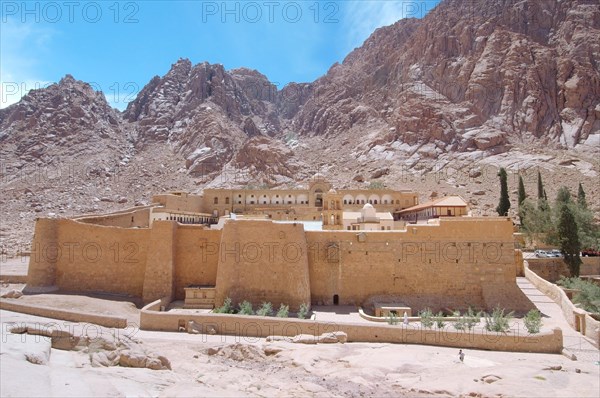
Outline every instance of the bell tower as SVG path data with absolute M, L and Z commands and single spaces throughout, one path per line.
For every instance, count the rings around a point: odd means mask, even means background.
M 343 230 L 343 220 L 342 199 L 342 195 L 337 193 L 334 189 L 330 189 L 323 197 L 323 230 Z

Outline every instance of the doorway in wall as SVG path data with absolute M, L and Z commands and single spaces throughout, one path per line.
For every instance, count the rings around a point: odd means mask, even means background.
M 339 305 L 339 294 L 338 296 L 337 294 L 333 296 L 333 304 L 335 305 Z

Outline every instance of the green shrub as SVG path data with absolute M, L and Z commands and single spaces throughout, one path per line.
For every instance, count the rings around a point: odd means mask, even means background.
M 595 283 L 578 278 L 565 278 L 563 277 L 556 283 L 568 289 L 573 289 L 580 290 L 572 298 L 573 303 L 579 304 L 583 310 L 593 313 L 600 313 L 600 286 L 596 285 Z
M 505 333 L 510 329 L 509 322 L 510 318 L 513 316 L 513 312 L 506 314 L 504 313 L 504 309 L 500 309 L 498 306 L 493 311 L 491 315 L 485 313 L 484 315 L 486 324 L 485 326 L 486 330 L 501 333 Z
M 273 312 L 272 304 L 269 302 L 263 302 L 260 308 L 256 311 L 256 315 L 261 316 L 271 316 Z
M 459 311 L 454 311 L 453 313 L 453 317 L 459 318 L 453 323 L 453 327 L 457 330 L 461 331 L 465 330 L 466 326 L 465 327 L 464 317 L 461 317 L 461 312 Z
M 297 314 L 297 317 L 300 319 L 305 319 L 308 313 L 308 304 L 304 303 L 303 302 L 300 306 L 300 308 Z
M 442 328 L 445 326 L 445 322 L 443 320 L 444 315 L 440 310 L 436 316 L 437 319 L 435 321 L 436 327 L 441 329 Z
M 472 330 L 474 326 L 478 325 L 480 323 L 481 319 L 481 313 L 479 312 L 474 312 L 474 311 L 470 306 L 467 312 L 464 316 L 465 320 L 465 325 L 468 330 Z
M 282 303 L 276 315 L 278 317 L 283 318 L 287 318 L 289 313 L 289 306 Z
M 239 309 L 238 313 L 241 315 L 253 315 L 254 313 L 251 303 L 245 300 L 240 304 L 239 305 Z
M 541 313 L 536 309 L 531 309 L 526 315 L 524 319 L 524 324 L 529 334 L 534 334 L 539 333 L 540 329 L 542 325 Z
M 420 311 L 418 315 L 421 319 L 421 323 L 423 327 L 427 328 L 431 328 L 433 325 L 433 314 L 431 310 L 432 309 L 426 308 L 424 310 Z
M 399 321 L 398 317 L 396 313 L 392 311 L 390 311 L 389 316 L 387 320 L 388 324 L 393 325 L 397 325 Z
M 580 292 L 576 293 L 573 299 L 573 303 L 580 304 L 583 309 L 591 313 L 600 313 L 600 286 L 588 281 L 582 281 L 579 288 Z
M 479 324 L 481 320 L 481 312 L 476 312 L 470 307 L 461 317 L 460 311 L 454 312 L 453 316 L 460 318 L 454 322 L 454 328 L 461 331 L 468 330 L 472 330 L 475 326 Z
M 579 288 L 577 286 L 581 280 L 580 278 L 572 278 L 561 276 L 559 280 L 555 283 L 558 285 L 568 289 L 575 289 Z
M 223 313 L 230 314 L 234 313 L 234 309 L 232 305 L 232 301 L 230 297 L 227 297 L 224 301 L 223 305 L 220 307 L 214 309 L 212 313 Z

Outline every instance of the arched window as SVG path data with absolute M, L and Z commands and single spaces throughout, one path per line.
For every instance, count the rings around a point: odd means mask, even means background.
M 229 204 L 229 197 L 226 197 L 225 200 L 225 204 Z
M 216 205 L 217 205 L 219 201 L 218 197 L 214 197 L 214 199 L 213 203 Z

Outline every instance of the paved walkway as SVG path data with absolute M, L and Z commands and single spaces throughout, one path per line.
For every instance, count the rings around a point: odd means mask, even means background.
M 525 277 L 517 277 L 517 284 L 519 287 L 536 306 L 542 314 L 544 325 L 551 328 L 560 327 L 563 332 L 563 341 L 564 347 L 576 355 L 579 361 L 588 361 L 593 362 L 600 361 L 600 351 L 586 338 L 576 331 L 570 326 L 565 318 L 561 309 L 553 300 L 542 293 Z

